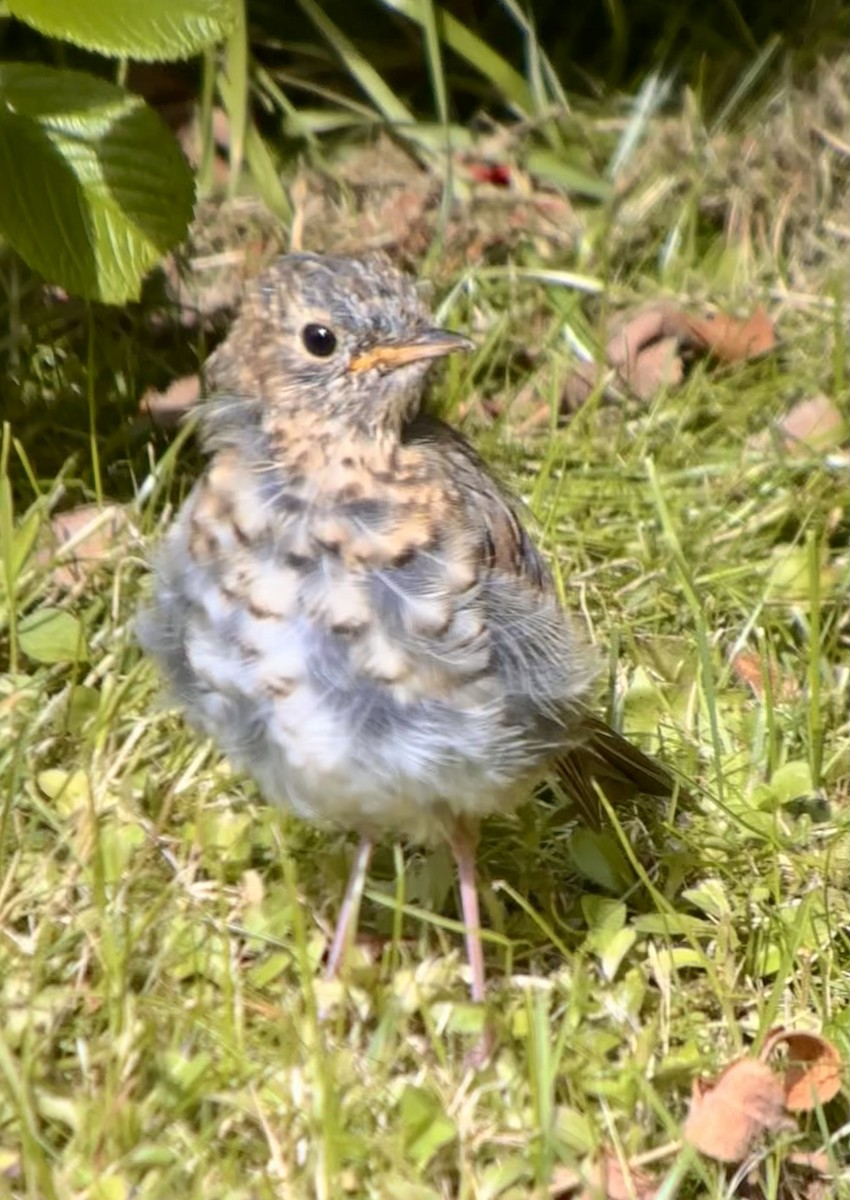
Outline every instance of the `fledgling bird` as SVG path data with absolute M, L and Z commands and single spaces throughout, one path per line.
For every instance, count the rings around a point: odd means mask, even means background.
M 434 326 L 413 281 L 383 261 L 295 254 L 282 257 L 251 286 L 229 336 L 209 362 L 209 377 L 219 397 L 202 408 L 202 432 L 211 460 L 156 555 L 154 597 L 140 621 L 139 634 L 189 718 L 257 781 L 265 797 L 310 821 L 357 832 L 360 842 L 327 961 L 327 974 L 337 972 L 357 911 L 373 843 L 380 838 L 449 843 L 457 864 L 474 1001 L 484 998 L 485 983 L 475 872 L 476 835 L 481 819 L 525 801 L 542 775 L 557 769 L 577 799 L 594 802 L 593 778 L 626 780 L 634 790 L 660 795 L 673 787 L 666 771 L 589 713 L 598 664 L 556 598 L 548 570 L 508 499 L 469 444 L 442 422 L 420 415 L 426 374 L 433 359 L 472 347 L 467 338 Z

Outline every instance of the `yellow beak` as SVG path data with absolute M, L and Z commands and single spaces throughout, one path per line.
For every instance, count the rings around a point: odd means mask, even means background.
M 372 347 L 351 359 L 348 369 L 351 373 L 375 369 L 385 373 L 417 361 L 444 356 L 457 351 L 474 349 L 474 343 L 464 336 L 438 328 L 430 328 L 407 340 Z

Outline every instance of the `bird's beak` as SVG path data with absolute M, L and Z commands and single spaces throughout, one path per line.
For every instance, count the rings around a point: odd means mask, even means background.
M 443 356 L 458 351 L 468 351 L 474 348 L 474 343 L 464 336 L 439 328 L 429 328 L 405 340 L 374 346 L 351 359 L 347 370 L 357 373 L 372 369 L 385 373 L 414 362 Z

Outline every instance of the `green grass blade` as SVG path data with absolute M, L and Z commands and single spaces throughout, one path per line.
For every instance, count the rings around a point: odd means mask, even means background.
M 246 13 L 244 0 L 236 0 L 233 7 L 236 15 L 234 27 L 227 41 L 224 70 L 228 80 L 229 160 L 228 195 L 232 198 L 238 193 L 246 145 L 246 135 L 249 123 L 250 87 L 248 73 L 248 42 Z
M 298 4 L 338 56 L 348 71 L 385 119 L 395 125 L 415 125 L 415 118 L 411 111 L 402 103 L 367 59 L 326 14 L 314 0 L 298 0 Z
M 490 80 L 505 102 L 523 117 L 532 117 L 535 112 L 534 96 L 526 80 L 500 55 L 459 20 L 441 8 L 436 8 L 441 36 L 446 45 L 483 76 Z M 380 0 L 384 5 L 423 26 L 427 22 L 426 0 Z M 313 0 L 298 0 L 303 4 Z
M 716 786 L 720 804 L 724 802 L 725 787 L 722 748 L 709 635 L 705 623 L 705 615 L 695 582 L 674 526 L 662 491 L 653 460 L 648 458 L 646 466 L 648 477 L 658 516 L 675 565 L 678 573 L 695 628 L 701 671 L 701 678 L 705 704 L 709 720 L 716 770 Z

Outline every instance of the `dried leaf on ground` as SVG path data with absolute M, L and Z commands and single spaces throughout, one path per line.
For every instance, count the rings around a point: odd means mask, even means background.
M 679 386 L 684 376 L 684 352 L 707 354 L 727 363 L 742 361 L 763 354 L 775 345 L 773 323 L 761 307 L 745 321 L 722 313 L 710 318 L 689 314 L 676 305 L 661 301 L 643 308 L 623 322 L 608 339 L 603 364 L 580 364 L 564 381 L 561 406 L 563 411 L 570 412 L 581 406 L 601 379 L 604 371 L 614 370 L 614 382 L 619 381 L 640 399 L 649 400 L 663 388 Z
M 764 1133 L 789 1127 L 785 1111 L 785 1092 L 782 1082 L 766 1064 L 750 1058 L 743 1058 L 731 1064 L 713 1084 L 694 1080 L 690 1109 L 683 1130 L 684 1139 L 706 1156 L 722 1162 L 740 1162 L 747 1156 L 756 1140 Z
M 812 451 L 825 451 L 839 446 L 847 439 L 848 423 L 845 416 L 833 401 L 821 392 L 809 398 L 800 401 L 771 429 L 764 429 L 749 439 L 748 444 L 751 449 L 766 449 L 776 440 L 788 453 L 806 454 Z
M 705 350 L 723 362 L 734 363 L 761 356 L 774 348 L 776 340 L 773 323 L 763 308 L 759 307 L 749 318 L 741 319 L 722 313 L 706 318 L 691 316 L 671 308 L 670 315 L 675 325 L 681 321 L 680 330 L 670 330 L 676 332 L 680 340 Z
M 676 340 L 668 337 L 648 345 L 636 358 L 629 373 L 628 381 L 633 392 L 642 400 L 649 400 L 664 388 L 680 385 L 684 371 Z
M 826 1104 L 836 1096 L 841 1089 L 844 1069 L 838 1050 L 827 1039 L 812 1033 L 779 1028 L 768 1034 L 762 1052 L 762 1059 L 769 1059 L 777 1048 L 783 1048 L 787 1055 L 782 1083 L 785 1107 L 792 1112 L 807 1111 Z
M 201 393 L 200 377 L 196 374 L 176 379 L 163 393 L 151 388 L 144 394 L 139 404 L 140 413 L 149 416 L 156 425 L 166 429 L 174 428 L 199 400 Z
M 94 503 L 76 507 L 55 516 L 49 524 L 48 544 L 39 552 L 38 561 L 45 563 L 54 558 L 58 561 L 50 575 L 57 586 L 67 590 L 85 580 L 99 565 L 115 556 L 117 542 L 121 541 L 127 529 L 127 515 L 119 505 L 108 505 L 102 508 Z
M 759 653 L 749 650 L 741 650 L 731 658 L 732 670 L 739 680 L 749 686 L 756 698 L 763 699 L 765 691 L 764 667 L 762 657 Z M 771 692 L 774 697 L 789 700 L 797 698 L 800 693 L 800 685 L 794 677 L 781 675 L 778 662 L 771 656 L 768 661 L 767 672 Z
M 786 1156 L 785 1165 L 789 1173 L 793 1172 L 794 1182 L 793 1195 L 801 1200 L 828 1200 L 835 1195 L 835 1185 L 836 1181 L 829 1155 L 823 1149 L 813 1151 L 793 1151 Z
M 605 1149 L 600 1161 L 592 1165 L 588 1171 L 580 1173 L 572 1168 L 565 1166 L 556 1166 L 549 1188 L 549 1195 L 555 1200 L 653 1200 L 657 1195 L 656 1179 L 643 1169 L 622 1164 L 614 1151 Z
M 823 1150 L 815 1151 L 793 1151 L 787 1155 L 786 1162 L 794 1166 L 798 1166 L 825 1176 L 830 1175 L 832 1168 L 828 1154 Z

